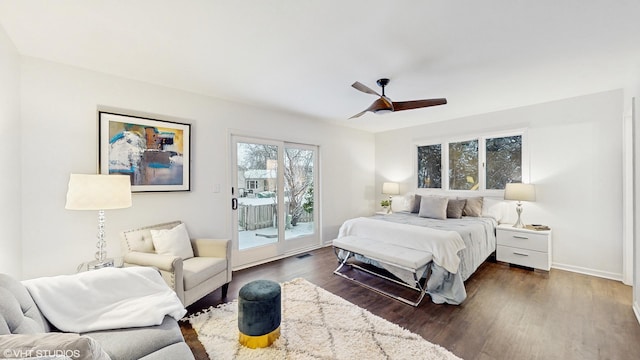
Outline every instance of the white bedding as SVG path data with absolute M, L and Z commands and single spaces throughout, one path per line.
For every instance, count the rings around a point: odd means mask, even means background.
M 50 323 L 61 331 L 80 333 L 100 330 L 159 325 L 167 314 L 178 321 L 186 314 L 186 310 L 173 290 L 168 287 L 158 272 L 152 268 L 142 267 L 130 267 L 128 268 L 105 268 L 72 275 L 64 275 L 27 280 L 23 282 L 40 310 Z
M 461 304 L 467 297 L 464 283 L 496 248 L 495 228 L 497 224 L 495 219 L 487 217 L 464 217 L 460 219 L 441 220 L 422 218 L 415 214 L 400 212 L 388 215 L 379 215 L 368 218 L 359 218 L 348 220 L 340 228 L 338 237 L 354 235 L 392 243 L 398 245 L 430 252 L 434 254 L 434 261 L 426 266 L 431 270 L 427 284 L 427 292 L 435 303 Z M 412 275 L 405 271 L 358 255 L 358 260 L 384 268 L 406 283 L 412 284 Z M 427 271 L 418 273 L 426 277 Z
M 426 251 L 432 254 L 434 263 L 442 267 L 451 273 L 457 273 L 460 263 L 460 258 L 457 253 L 466 247 L 461 237 L 457 232 L 441 230 L 424 227 L 381 221 L 373 219 L 361 217 L 347 220 L 340 228 L 338 237 L 351 236 L 357 236 L 374 239 L 380 241 L 412 249 Z

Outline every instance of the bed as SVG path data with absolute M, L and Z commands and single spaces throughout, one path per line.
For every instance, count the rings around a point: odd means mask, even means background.
M 433 253 L 435 258 L 420 271 L 420 276 L 424 281 L 425 290 L 434 303 L 460 304 L 467 298 L 464 283 L 496 249 L 496 240 L 495 229 L 500 219 L 498 212 L 502 211 L 502 203 L 488 200 L 480 211 L 472 216 L 462 216 L 458 218 L 439 218 L 425 217 L 424 213 L 403 211 L 363 218 L 356 218 L 345 221 L 339 231 L 338 238 L 351 237 L 359 237 L 373 239 L 398 246 Z M 405 284 L 412 284 L 412 277 L 410 273 L 395 266 L 377 261 L 358 254 L 355 257 L 357 261 L 385 269 Z M 340 260 L 344 260 L 345 251 L 337 250 L 336 254 Z

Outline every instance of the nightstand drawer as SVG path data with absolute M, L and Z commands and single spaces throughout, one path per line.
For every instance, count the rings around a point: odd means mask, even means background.
M 511 230 L 500 229 L 497 233 L 497 244 L 500 245 L 533 250 L 548 253 L 548 234 L 537 234 L 529 232 L 509 231 Z
M 550 271 L 549 256 L 548 252 L 542 252 L 531 250 L 498 245 L 496 255 L 497 260 L 500 261 L 545 270 Z

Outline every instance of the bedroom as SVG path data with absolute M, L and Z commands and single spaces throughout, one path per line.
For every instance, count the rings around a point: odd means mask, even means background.
M 262 104 L 249 105 L 151 83 L 22 54 L 5 28 L 0 33 L 0 120 L 5 138 L 1 146 L 8 175 L 2 177 L 0 213 L 4 235 L 0 242 L 0 270 L 24 278 L 70 272 L 93 251 L 94 214 L 70 213 L 64 210 L 64 195 L 69 172 L 93 173 L 96 169 L 96 106 L 101 105 L 185 119 L 194 125 L 193 191 L 186 193 L 135 195 L 133 209 L 109 213 L 107 234 L 110 254 L 119 254 L 117 230 L 133 226 L 174 219 L 178 208 L 181 217 L 195 233 L 230 237 L 228 193 L 211 191 L 216 183 L 228 189 L 227 128 L 238 129 L 280 139 L 285 128 L 293 141 L 317 144 L 322 148 L 322 241 L 328 245 L 345 219 L 374 213 L 378 208 L 381 184 L 386 181 L 403 182 L 402 192 L 409 192 L 413 180 L 412 143 L 445 136 L 464 136 L 478 132 L 497 131 L 528 127 L 530 139 L 531 181 L 540 185 L 540 201 L 525 206 L 525 221 L 549 224 L 554 230 L 554 267 L 632 282 L 632 236 L 627 229 L 633 216 L 624 200 L 630 197 L 628 189 L 629 133 L 623 120 L 630 121 L 631 97 L 640 96 L 639 61 L 635 47 L 619 56 L 634 61 L 636 70 L 623 78 L 599 79 L 594 73 L 577 82 L 578 90 L 550 95 L 522 91 L 527 98 L 520 105 L 455 116 L 450 121 L 375 132 L 357 130 L 278 110 L 265 110 Z M 349 98 L 342 106 L 345 119 L 368 104 L 371 99 L 351 92 L 349 86 L 354 80 L 367 81 L 372 87 L 374 80 L 341 69 L 344 80 L 339 86 Z M 385 117 L 364 116 L 362 120 L 382 124 L 395 121 L 390 114 Z M 520 80 L 514 74 L 496 85 L 508 89 L 501 94 L 506 97 L 510 91 L 509 84 Z M 427 95 L 449 96 L 438 92 L 445 84 L 427 84 Z M 466 68 L 461 76 L 473 76 L 478 66 L 457 64 Z M 401 97 L 402 84 L 398 80 L 388 91 Z M 552 73 L 542 80 L 552 84 L 558 73 Z M 636 312 L 640 293 L 640 286 L 635 286 Z M 387 54 L 389 63 L 403 62 Z M 421 113 L 429 117 L 431 109 L 424 109 Z M 406 96 L 423 96 L 419 91 Z M 374 27 L 374 19 L 366 23 Z

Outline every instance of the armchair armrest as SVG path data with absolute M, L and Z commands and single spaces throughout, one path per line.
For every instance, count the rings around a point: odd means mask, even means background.
M 228 239 L 193 239 L 191 240 L 194 253 L 195 257 L 212 257 L 225 258 L 230 261 L 231 247 L 231 241 Z
M 182 258 L 175 256 L 150 253 L 137 252 L 130 252 L 124 255 L 124 262 L 127 263 L 142 266 L 151 266 L 167 272 L 174 273 L 177 269 L 182 270 Z

